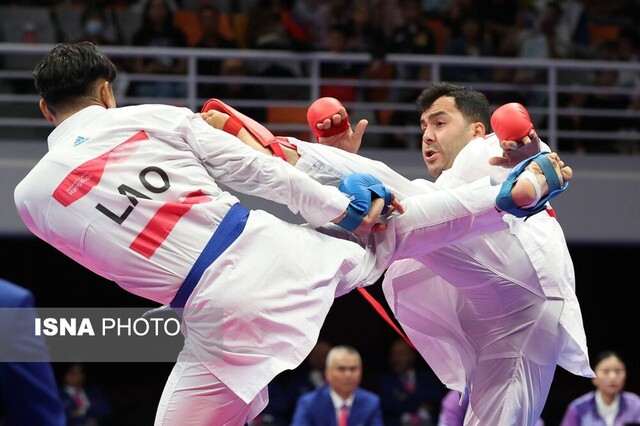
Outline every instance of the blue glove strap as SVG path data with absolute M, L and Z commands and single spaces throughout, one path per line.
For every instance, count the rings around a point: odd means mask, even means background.
M 385 205 L 382 211 L 382 214 L 386 214 L 390 208 L 388 207 L 391 203 L 393 198 L 392 194 L 382 183 L 378 184 L 371 185 L 368 189 L 378 198 L 383 198 Z
M 567 189 L 569 183 L 568 181 L 561 185 L 551 161 L 546 156 L 547 152 L 540 152 L 534 156 L 524 160 L 515 167 L 503 184 L 496 200 L 496 206 L 501 210 L 511 214 L 517 217 L 528 217 L 546 209 L 546 203 L 560 193 Z M 542 197 L 538 203 L 534 206 L 526 209 L 516 206 L 511 197 L 511 190 L 515 184 L 518 176 L 524 171 L 531 161 L 535 161 L 540 167 L 547 181 L 549 192 L 546 196 Z
M 337 225 L 350 232 L 353 232 L 361 223 L 364 217 L 364 215 L 350 204 L 346 211 L 346 215 Z
M 359 226 L 371 207 L 371 200 L 377 198 L 382 198 L 385 204 L 382 213 L 386 213 L 393 198 L 392 194 L 378 179 L 371 175 L 364 173 L 352 173 L 343 178 L 338 188 L 342 192 L 351 199 L 346 215 L 338 225 L 350 232 L 354 231 Z

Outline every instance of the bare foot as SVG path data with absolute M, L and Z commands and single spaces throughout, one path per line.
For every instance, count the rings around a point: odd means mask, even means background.
M 525 169 L 534 174 L 540 187 L 541 191 L 540 197 L 537 197 L 535 185 L 526 179 L 518 179 L 512 189 L 511 194 L 514 203 L 519 207 L 524 207 L 532 204 L 549 193 L 547 181 L 538 164 L 533 160 Z M 550 153 L 545 155 L 551 162 L 557 174 L 561 185 L 572 178 L 573 170 L 562 161 L 557 153 Z

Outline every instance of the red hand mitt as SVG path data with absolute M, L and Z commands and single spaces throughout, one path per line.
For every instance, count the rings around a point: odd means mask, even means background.
M 529 113 L 523 105 L 514 102 L 502 105 L 492 114 L 490 122 L 493 129 L 500 141 L 504 140 L 519 141 L 529 134 L 533 127 Z
M 337 126 L 333 126 L 329 129 L 323 130 L 317 128 L 315 124 L 322 122 L 326 119 L 330 119 L 333 115 L 338 113 L 338 110 L 342 105 L 340 101 L 331 97 L 322 97 L 312 103 L 307 112 L 307 122 L 316 138 L 331 136 L 342 133 L 348 130 L 350 126 L 348 116 Z

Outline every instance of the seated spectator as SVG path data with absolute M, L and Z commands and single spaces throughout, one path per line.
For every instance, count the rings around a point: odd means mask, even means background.
M 67 417 L 67 426 L 98 426 L 106 424 L 111 414 L 111 405 L 101 390 L 97 387 L 88 385 L 85 367 L 80 363 L 71 363 L 65 370 L 62 377 L 61 396 Z
M 33 326 L 37 313 L 34 307 L 34 297 L 30 290 L 0 279 L 0 360 L 0 425 L 13 426 L 40 425 L 45 426 L 65 426 L 65 415 L 56 384 L 45 340 L 41 337 L 34 334 Z
M 122 44 L 122 39 L 111 34 L 117 34 L 111 27 L 111 22 L 109 18 L 104 4 L 97 2 L 91 2 L 84 10 L 81 16 L 80 22 L 82 33 L 73 41 L 80 41 L 84 40 L 92 42 L 99 45 L 111 45 Z
M 426 24 L 421 9 L 421 4 L 420 0 L 401 0 L 402 22 L 397 26 L 391 35 L 389 47 L 389 51 L 393 53 L 434 54 L 437 46 L 435 36 Z
M 372 55 L 372 61 L 368 64 L 361 67 L 358 78 L 368 80 L 390 80 L 394 78 L 394 65 L 384 62 L 386 39 L 381 27 L 373 19 L 371 6 L 366 0 L 358 0 L 351 9 L 351 15 L 347 23 L 348 33 L 346 49 L 348 51 L 368 53 Z M 357 96 L 359 101 L 370 102 L 386 102 L 391 91 L 388 85 L 381 84 L 380 86 L 359 88 Z
M 620 356 L 615 351 L 605 351 L 596 356 L 593 362 L 596 377 L 591 380 L 596 389 L 570 402 L 560 426 L 612 425 L 617 426 L 640 423 L 640 396 L 632 392 L 624 391 L 626 379 L 626 365 Z
M 380 374 L 378 387 L 381 400 L 385 426 L 428 426 L 433 425 L 438 417 L 440 402 L 444 393 L 444 386 L 432 372 L 426 368 L 418 368 L 418 353 L 402 339 L 398 339 L 392 342 L 389 352 L 389 370 Z
M 133 37 L 133 46 L 162 47 L 187 47 L 187 39 L 183 31 L 174 25 L 174 13 L 168 0 L 148 0 L 144 8 L 142 24 Z M 143 56 L 134 58 L 133 72 L 144 74 L 186 74 L 187 63 L 184 58 L 173 58 L 165 56 L 154 57 Z M 186 98 L 186 84 L 182 81 L 156 81 L 148 82 L 133 82 L 130 87 L 132 96 Z
M 320 78 L 343 79 L 351 79 L 355 81 L 363 71 L 362 66 L 347 61 L 342 62 L 322 62 L 320 69 Z M 328 46 L 328 51 L 332 53 L 344 53 L 348 52 L 349 31 L 346 26 L 338 25 L 330 27 L 327 34 Z M 354 102 L 357 97 L 357 90 L 353 84 L 348 85 L 336 84 L 323 84 L 320 89 L 321 97 L 332 97 L 338 99 L 342 102 Z
M 387 50 L 390 53 L 426 55 L 435 54 L 438 46 L 435 34 L 427 25 L 421 10 L 421 4 L 420 0 L 400 0 L 401 12 L 401 21 L 392 33 L 389 39 Z M 430 73 L 430 67 L 425 66 L 400 64 L 395 66 L 395 78 L 400 81 L 405 80 L 414 81 L 422 78 L 423 73 Z M 412 96 L 416 89 L 394 89 L 390 94 L 390 101 L 397 101 Z
M 297 401 L 291 426 L 325 426 L 335 424 L 339 426 L 355 425 L 368 426 L 383 426 L 380 398 L 375 394 L 359 387 L 362 377 L 362 362 L 359 352 L 353 347 L 341 345 L 334 347 L 330 350 L 326 360 L 325 378 L 328 384 L 320 388 L 304 394 Z
M 589 11 L 584 0 L 533 0 L 532 5 L 541 19 L 545 20 L 551 15 L 557 15 L 551 18 L 554 22 L 556 28 L 553 30 L 559 43 L 558 48 L 561 57 L 588 57 L 592 41 L 589 27 L 592 23 L 592 17 L 600 16 Z
M 497 52 L 504 38 L 511 34 L 515 25 L 517 25 L 518 15 L 519 10 L 525 7 L 519 3 L 509 0 L 485 0 L 478 2 L 480 6 L 485 12 L 478 20 L 483 28 L 481 37 L 487 45 L 491 52 Z M 462 25 L 464 27 L 464 19 Z
M 462 31 L 462 23 L 468 16 L 475 17 L 483 16 L 485 14 L 482 8 L 481 2 L 472 0 L 453 0 L 451 5 L 443 14 L 442 19 L 446 26 L 449 28 L 451 37 L 455 37 L 460 35 Z
M 110 11 L 104 3 L 95 1 L 88 4 L 81 14 L 80 21 L 80 27 L 82 32 L 73 41 L 90 41 L 98 45 L 124 45 L 122 33 L 116 20 L 110 18 Z M 119 69 L 126 70 L 129 58 L 115 57 L 114 62 Z M 116 83 L 117 88 L 119 88 L 120 83 Z
M 248 11 L 247 37 L 248 47 L 256 49 L 310 50 L 312 46 L 311 39 L 308 29 L 294 18 L 289 2 L 283 2 L 279 0 L 258 0 L 253 2 Z
M 313 14 L 308 21 L 311 37 L 312 46 L 314 50 L 327 50 L 327 35 L 330 28 L 337 25 L 345 26 L 349 24 L 351 14 L 352 4 L 352 0 L 331 0 L 329 1 L 314 2 L 313 10 Z M 385 2 L 390 2 L 390 0 L 385 0 Z
M 385 36 L 382 30 L 373 20 L 371 8 L 370 4 L 363 0 L 360 0 L 353 5 L 350 16 L 346 24 L 348 30 L 347 51 L 371 53 L 374 58 L 382 58 L 385 53 Z
M 202 34 L 201 38 L 196 43 L 194 47 L 222 49 L 236 49 L 240 47 L 237 41 L 224 35 L 221 31 L 220 27 L 221 17 L 219 10 L 212 4 L 204 4 L 200 7 L 199 16 L 199 23 Z
M 487 57 L 493 55 L 493 51 L 490 45 L 484 42 L 484 36 L 481 22 L 475 17 L 468 16 L 463 20 L 460 35 L 451 38 L 445 43 L 443 55 L 474 57 Z M 443 66 L 442 71 L 443 80 L 462 82 L 492 82 L 493 67 L 480 66 L 476 67 L 457 66 Z
M 306 28 L 295 20 L 291 10 L 279 0 L 258 0 L 251 3 L 247 13 L 247 29 L 245 35 L 248 49 L 280 50 L 311 50 L 310 36 Z M 255 64 L 254 68 L 250 69 L 250 74 L 265 77 L 283 78 L 282 79 L 302 77 L 307 73 L 305 61 L 285 61 L 263 60 Z M 301 90 L 300 86 L 270 84 L 265 87 L 267 98 L 274 99 L 301 100 L 310 98 L 309 91 Z
M 219 30 L 220 15 L 218 10 L 214 5 L 206 4 L 201 6 L 199 14 L 199 21 L 202 33 L 201 38 L 196 42 L 195 47 L 199 48 L 220 49 L 238 49 L 239 45 L 235 40 L 226 38 Z M 203 58 L 198 60 L 197 65 L 197 71 L 200 76 L 219 76 L 221 73 L 221 65 L 224 59 L 215 59 Z M 198 97 L 207 98 L 214 96 L 217 85 L 210 83 L 200 83 L 198 86 Z M 223 98 L 221 94 L 214 97 Z

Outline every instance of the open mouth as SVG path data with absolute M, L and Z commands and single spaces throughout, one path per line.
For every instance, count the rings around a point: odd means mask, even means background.
M 423 155 L 425 160 L 428 161 L 432 160 L 433 158 L 437 153 L 437 151 L 429 149 L 429 150 L 424 151 Z

